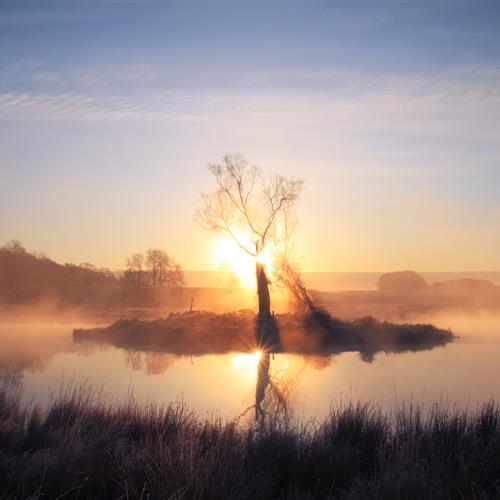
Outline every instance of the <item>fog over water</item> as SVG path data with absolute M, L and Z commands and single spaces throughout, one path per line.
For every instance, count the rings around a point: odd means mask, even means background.
M 63 322 L 1 323 L 0 330 L 3 346 L 0 355 L 0 371 L 22 385 L 24 402 L 44 405 L 60 391 L 61 385 L 66 388 L 83 383 L 97 386 L 111 400 L 124 399 L 132 393 L 136 399 L 164 403 L 179 399 L 201 414 L 216 414 L 232 419 L 251 407 L 254 401 L 258 359 L 252 354 L 238 353 L 216 356 L 179 356 L 156 352 L 145 352 L 73 342 L 72 328 L 83 326 L 81 320 L 70 318 Z M 332 402 L 351 400 L 371 400 L 389 409 L 398 404 L 413 402 L 428 408 L 435 402 L 467 408 L 474 408 L 487 399 L 500 397 L 500 314 L 481 312 L 475 314 L 447 313 L 415 318 L 420 322 L 429 321 L 441 328 L 449 328 L 460 337 L 445 346 L 423 351 L 397 354 L 378 353 L 371 362 L 363 361 L 359 353 L 349 352 L 329 357 L 276 354 L 270 368 L 271 381 L 287 396 L 290 407 L 299 418 L 321 418 L 326 415 Z

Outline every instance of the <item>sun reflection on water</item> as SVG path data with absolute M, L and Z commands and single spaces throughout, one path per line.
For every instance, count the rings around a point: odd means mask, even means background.
M 248 376 L 255 377 L 256 373 L 256 368 L 262 356 L 262 352 L 258 350 L 254 352 L 249 354 L 236 354 L 231 357 L 231 364 L 232 368 L 240 373 L 244 374 Z

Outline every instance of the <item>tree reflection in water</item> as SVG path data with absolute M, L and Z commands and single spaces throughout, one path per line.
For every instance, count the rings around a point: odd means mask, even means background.
M 274 360 L 274 352 L 283 352 L 283 347 L 281 342 L 279 326 L 275 318 L 274 314 L 259 314 L 255 326 L 255 337 L 256 343 L 261 353 L 257 368 L 255 400 L 255 421 L 263 423 L 266 415 L 288 417 L 288 391 L 284 390 L 288 384 L 283 384 L 276 378 L 270 375 L 271 356 Z
M 302 358 L 302 362 L 287 364 L 285 368 L 271 374 L 271 362 L 274 358 L 274 353 L 268 351 L 262 353 L 257 366 L 255 400 L 255 420 L 259 422 L 264 422 L 265 418 L 270 417 L 272 421 L 276 421 L 276 417 L 280 417 L 280 421 L 287 420 L 290 416 L 290 397 L 296 388 L 305 370 L 312 365 L 324 367 L 331 361 L 331 356 L 321 357 L 321 361 L 318 365 L 318 358 Z
M 264 410 L 261 408 L 265 398 L 267 388 L 269 384 L 270 355 L 271 353 L 267 352 L 263 352 L 258 363 L 257 368 L 256 390 L 255 395 L 255 420 L 264 419 Z
M 286 372 L 279 376 L 270 374 L 271 361 L 275 353 L 299 355 L 308 359 L 314 356 L 316 366 L 325 366 L 333 356 L 346 352 L 359 352 L 362 360 L 371 363 L 378 352 L 395 353 L 426 350 L 445 345 L 455 339 L 451 331 L 437 328 L 429 324 L 401 324 L 381 322 L 371 316 L 350 322 L 335 319 L 325 309 L 316 313 L 303 315 L 262 313 L 255 317 L 251 311 L 220 314 L 205 312 L 194 312 L 171 315 L 166 318 L 151 321 L 131 320 L 120 320 L 106 327 L 73 330 L 73 338 L 76 343 L 108 344 L 133 351 L 142 351 L 172 355 L 170 359 L 152 355 L 144 358 L 132 355 L 129 360 L 132 367 L 147 365 L 149 373 L 160 373 L 168 366 L 174 356 L 197 356 L 236 353 L 261 353 L 260 358 L 253 358 L 257 361 L 256 376 L 255 403 L 237 418 L 240 418 L 255 408 L 255 419 L 262 421 L 268 415 L 274 418 L 277 413 L 288 418 L 288 396 L 298 382 L 300 373 Z

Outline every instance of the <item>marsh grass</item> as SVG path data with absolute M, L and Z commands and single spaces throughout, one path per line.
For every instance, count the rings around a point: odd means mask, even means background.
M 259 425 L 200 418 L 185 406 L 177 403 L 164 407 L 138 403 L 132 399 L 119 404 L 108 404 L 102 394 L 87 385 L 62 391 L 45 411 L 35 408 L 27 409 L 21 405 L 20 386 L 4 381 L 0 387 L 0 498 L 183 498 L 212 499 L 291 498 L 404 499 L 495 498 L 500 497 L 500 410 L 492 401 L 475 412 L 467 413 L 437 405 L 424 415 L 417 407 L 403 407 L 391 414 L 386 414 L 373 404 L 350 403 L 332 407 L 329 417 L 322 423 L 295 424 L 289 419 L 269 418 Z

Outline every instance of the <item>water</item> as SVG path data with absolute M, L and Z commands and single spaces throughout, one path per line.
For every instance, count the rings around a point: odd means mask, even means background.
M 3 341 L 0 357 L 0 369 L 22 382 L 24 402 L 46 405 L 59 390 L 61 384 L 77 385 L 83 383 L 98 386 L 113 401 L 123 400 L 132 393 L 137 400 L 164 403 L 176 400 L 183 401 L 200 415 L 215 415 L 231 419 L 246 411 L 253 415 L 259 358 L 257 354 L 233 353 L 221 356 L 188 357 L 157 353 L 144 353 L 111 347 L 76 344 L 72 341 L 72 328 L 82 324 L 30 324 L 0 325 L 0 337 Z M 391 354 L 379 353 L 371 363 L 364 362 L 358 353 L 346 353 L 330 358 L 279 354 L 270 361 L 271 384 L 286 397 L 290 407 L 300 419 L 314 418 L 320 420 L 327 414 L 332 403 L 350 400 L 369 400 L 381 405 L 387 410 L 410 400 L 428 409 L 435 402 L 473 409 L 489 398 L 500 399 L 500 315 L 455 315 L 419 319 L 433 322 L 436 326 L 452 329 L 460 338 L 445 346 L 426 351 Z M 272 390 L 268 388 L 266 398 L 272 398 Z

